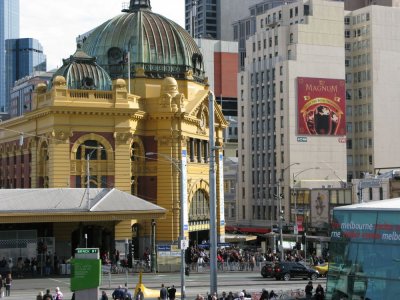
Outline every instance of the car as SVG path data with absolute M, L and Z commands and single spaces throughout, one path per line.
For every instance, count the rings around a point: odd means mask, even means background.
M 328 271 L 329 265 L 328 263 L 323 263 L 325 264 L 317 265 L 313 266 L 314 269 L 318 271 L 320 276 L 325 277 Z
M 278 280 L 284 279 L 282 280 L 288 281 L 292 278 L 299 278 L 315 280 L 319 277 L 319 272 L 301 263 L 297 262 L 292 262 L 287 261 L 281 262 L 275 264 L 274 271 L 274 277 Z
M 274 277 L 274 263 L 270 262 L 265 262 L 261 269 L 261 273 L 262 277 L 266 278 L 270 278 Z

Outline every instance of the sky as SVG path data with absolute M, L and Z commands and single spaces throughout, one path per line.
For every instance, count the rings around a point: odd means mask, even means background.
M 44 52 L 47 58 L 47 71 L 62 66 L 62 58 L 67 58 L 75 52 L 76 48 L 76 37 L 98 26 L 121 13 L 123 3 L 129 3 L 129 0 L 20 0 L 20 38 L 35 38 L 41 43 Z M 184 27 L 184 0 L 151 0 L 152 11 L 162 15 Z

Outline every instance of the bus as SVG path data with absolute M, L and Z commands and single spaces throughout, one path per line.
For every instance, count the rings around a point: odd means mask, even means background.
M 329 249 L 330 257 L 329 269 L 327 279 L 326 299 L 338 300 L 343 299 L 376 299 L 387 300 L 398 299 L 400 292 L 400 198 L 391 199 L 362 203 L 334 208 L 330 231 L 330 245 Z

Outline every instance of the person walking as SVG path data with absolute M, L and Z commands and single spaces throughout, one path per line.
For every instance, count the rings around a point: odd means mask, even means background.
M 124 299 L 124 291 L 121 284 L 120 286 L 119 284 L 118 288 L 115 289 L 112 294 L 112 299 L 118 300 L 123 299 Z
M 141 289 L 142 288 L 138 288 L 138 290 L 135 297 L 135 300 L 144 300 L 144 295 Z
M 50 289 L 48 289 L 47 288 L 46 293 L 43 297 L 43 300 L 53 300 L 53 297 L 50 291 Z
M 160 294 L 160 300 L 167 300 L 168 294 L 167 290 L 164 285 L 164 284 L 161 285 Z
M 269 295 L 269 299 L 275 299 L 279 296 L 273 291 L 275 290 L 271 290 Z
M 176 294 L 176 289 L 174 285 L 173 285 L 169 288 L 168 289 L 168 294 L 169 300 L 175 300 Z
M 5 288 L 6 286 L 5 296 L 10 296 L 12 282 L 12 278 L 11 273 L 8 273 L 8 274 L 5 280 Z
M 106 291 L 103 290 L 102 293 L 101 300 L 108 300 L 108 296 L 106 292 Z
M 40 291 L 36 298 L 36 300 L 43 300 L 43 295 L 44 295 L 43 291 Z
M 54 300 L 63 300 L 63 293 L 61 292 L 59 287 L 56 287 L 55 292 L 56 290 L 56 293 L 54 297 Z
M 3 288 L 4 282 L 2 277 L 0 273 L 0 298 L 4 297 L 4 292 L 2 288 Z
M 219 298 L 219 300 L 228 300 L 227 295 L 225 291 L 222 292 L 222 297 Z
M 312 298 L 312 294 L 313 288 L 312 281 L 309 281 L 305 288 L 306 300 L 311 300 Z
M 325 296 L 324 298 L 324 290 L 322 286 L 320 285 L 322 284 L 318 284 L 318 285 L 315 291 L 315 299 L 318 300 L 324 300 Z
M 263 288 L 262 290 L 262 294 L 261 295 L 260 300 L 269 300 L 269 294 L 267 290 Z

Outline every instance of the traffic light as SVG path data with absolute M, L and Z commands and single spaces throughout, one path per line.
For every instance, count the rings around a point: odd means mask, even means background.
M 297 250 L 301 250 L 301 243 L 300 242 L 296 242 L 296 248 Z
M 191 256 L 191 248 L 189 247 L 185 249 L 185 263 L 187 264 L 191 264 L 192 261 Z
M 303 245 L 306 244 L 306 237 L 304 233 L 302 236 L 302 242 L 301 242 Z
M 129 243 L 128 254 L 127 259 L 128 267 L 131 268 L 133 267 L 133 252 L 134 248 L 132 243 Z

